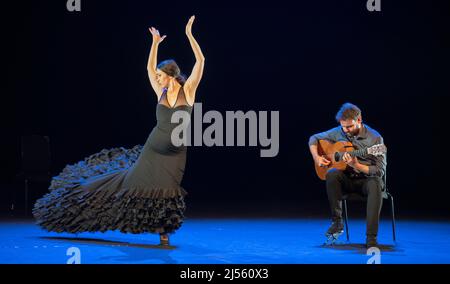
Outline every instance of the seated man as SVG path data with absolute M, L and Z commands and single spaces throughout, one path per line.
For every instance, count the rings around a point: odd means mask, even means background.
M 386 169 L 386 155 L 376 156 L 367 155 L 363 158 L 352 157 L 347 152 L 343 156 L 343 160 L 347 165 L 345 170 L 330 169 L 327 173 L 326 178 L 326 186 L 329 202 L 331 209 L 332 223 L 326 234 L 328 236 L 341 234 L 344 228 L 342 220 L 342 197 L 343 193 L 352 192 L 360 192 L 367 197 L 367 212 L 366 245 L 370 247 L 377 245 L 377 238 L 379 221 L 379 217 L 382 205 L 382 191 L 384 187 L 383 179 Z M 350 103 L 345 103 L 341 108 L 336 115 L 336 119 L 340 126 L 324 132 L 310 136 L 309 145 L 311 153 L 315 162 L 318 166 L 325 167 L 329 165 L 330 161 L 318 154 L 318 140 L 327 140 L 331 142 L 343 141 L 347 141 L 351 142 L 356 150 L 383 143 L 383 138 L 379 133 L 362 122 L 361 110 L 356 106 Z

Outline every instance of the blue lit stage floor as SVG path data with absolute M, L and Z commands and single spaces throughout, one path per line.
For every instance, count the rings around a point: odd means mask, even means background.
M 350 243 L 345 243 L 345 233 L 341 237 L 341 243 L 334 246 L 324 246 L 324 232 L 329 225 L 329 221 L 324 219 L 187 219 L 180 230 L 171 237 L 171 248 L 162 248 L 158 246 L 159 236 L 150 234 L 132 235 L 118 232 L 96 233 L 83 233 L 78 235 L 49 233 L 42 230 L 31 221 L 1 221 L 0 226 L 0 263 L 29 264 L 39 263 L 64 264 L 73 254 L 66 255 L 70 247 L 77 247 L 80 252 L 80 262 L 86 264 L 115 264 L 119 263 L 136 264 L 272 264 L 339 264 L 344 263 L 365 264 L 371 256 L 366 255 L 364 244 L 365 220 L 351 220 L 349 224 L 350 228 Z M 393 244 L 390 221 L 382 220 L 379 238 L 381 253 L 381 263 L 450 263 L 450 222 L 440 221 L 397 221 L 397 243 Z

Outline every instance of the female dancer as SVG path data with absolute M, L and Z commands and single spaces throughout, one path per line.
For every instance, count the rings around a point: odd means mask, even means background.
M 74 165 L 68 165 L 59 176 L 53 178 L 50 187 L 50 192 L 36 202 L 33 212 L 38 224 L 48 231 L 77 233 L 113 230 L 119 230 L 125 233 L 160 233 L 160 245 L 169 245 L 169 234 L 175 232 L 183 222 L 185 207 L 184 198 L 186 191 L 180 186 L 184 172 L 186 160 L 186 146 L 175 146 L 171 141 L 171 132 L 179 124 L 171 123 L 171 116 L 176 111 L 187 111 L 190 116 L 195 100 L 195 94 L 203 73 L 205 59 L 198 44 L 191 33 L 195 16 L 191 16 L 186 26 L 186 33 L 196 59 L 191 75 L 185 80 L 174 60 L 167 60 L 156 65 L 158 48 L 166 36 L 160 36 L 159 31 L 152 27 L 149 29 L 153 39 L 147 67 L 151 85 L 157 96 L 158 102 L 156 109 L 157 124 L 152 131 L 143 147 L 138 145 L 131 149 L 116 148 L 99 152 Z

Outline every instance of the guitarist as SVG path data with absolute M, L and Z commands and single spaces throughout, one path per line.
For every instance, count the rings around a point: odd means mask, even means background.
M 347 165 L 345 170 L 330 169 L 327 173 L 326 178 L 326 188 L 332 216 L 332 223 L 326 234 L 328 237 L 332 236 L 338 236 L 343 233 L 344 227 L 342 217 L 342 194 L 348 192 L 360 192 L 367 197 L 367 212 L 366 243 L 367 247 L 377 246 L 377 238 L 379 219 L 382 203 L 382 191 L 384 187 L 383 179 L 386 171 L 386 155 L 377 156 L 377 157 L 369 155 L 363 158 L 352 157 L 346 152 L 342 158 Z M 327 167 L 331 162 L 324 157 L 318 155 L 318 140 L 327 140 L 333 143 L 339 141 L 347 141 L 351 142 L 356 150 L 383 143 L 383 138 L 379 133 L 362 122 L 361 110 L 357 106 L 350 103 L 344 103 L 336 115 L 336 119 L 340 126 L 334 128 L 324 132 L 312 135 L 309 140 L 309 145 L 310 151 L 315 162 L 318 166 Z

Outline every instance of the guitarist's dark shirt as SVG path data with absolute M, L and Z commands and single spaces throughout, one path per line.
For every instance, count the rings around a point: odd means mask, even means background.
M 375 130 L 371 128 L 368 125 L 364 124 L 363 125 L 357 136 L 352 137 L 348 137 L 345 133 L 340 126 L 334 128 L 327 131 L 312 135 L 309 140 L 309 145 L 316 145 L 318 142 L 318 140 L 327 140 L 333 143 L 340 141 L 347 141 L 351 142 L 356 150 L 364 148 L 370 147 L 377 144 L 383 144 L 383 139 L 381 135 Z M 367 175 L 360 173 L 360 175 L 371 176 L 375 176 L 382 177 L 385 175 L 387 162 L 386 159 L 386 154 L 379 156 L 366 155 L 365 157 L 358 157 L 358 159 L 361 163 L 369 166 L 369 174 Z M 352 171 L 352 167 L 347 167 L 351 171 Z

